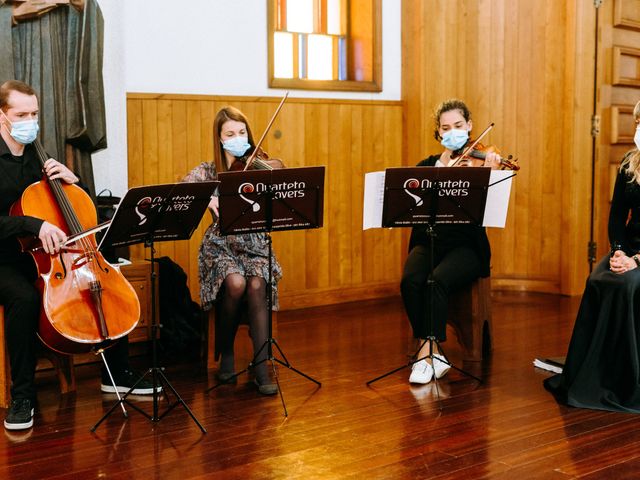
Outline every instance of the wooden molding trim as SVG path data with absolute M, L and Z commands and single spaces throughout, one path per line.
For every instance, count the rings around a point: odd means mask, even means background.
M 223 96 L 217 95 L 195 94 L 156 93 L 127 92 L 127 100 L 172 100 L 195 101 L 237 102 L 272 103 L 279 103 L 282 97 L 276 96 Z M 296 98 L 288 97 L 287 103 L 304 104 L 321 104 L 350 105 L 403 106 L 402 100 L 368 100 L 346 99 L 314 98 Z
M 635 125 L 633 121 L 633 112 L 634 106 L 611 106 L 611 144 L 633 144 L 635 130 L 627 131 L 630 130 L 624 126 L 627 125 Z
M 629 86 L 640 87 L 640 77 L 638 65 L 640 64 L 640 49 L 623 46 L 613 46 L 612 71 L 612 85 L 625 85 Z M 636 68 L 633 70 L 637 73 L 632 77 L 626 77 L 621 73 L 624 57 L 631 57 L 636 63 Z
M 632 2 L 620 0 L 615 0 L 614 5 L 614 26 L 627 29 L 636 30 L 640 31 L 640 16 L 637 17 L 625 16 L 631 13 L 640 13 L 635 8 L 635 12 L 631 12 L 630 9 L 625 9 L 624 6 L 627 6 L 632 3 L 636 3 L 637 2 Z
M 561 293 L 559 281 L 551 279 L 543 279 L 505 278 L 500 278 L 492 277 L 491 282 L 493 291 L 514 291 L 529 292 L 550 293 L 557 294 Z
M 391 297 L 400 295 L 400 287 L 399 282 L 393 282 L 391 283 L 370 284 L 347 288 L 335 287 L 315 289 L 310 289 L 300 293 L 283 293 L 280 297 L 280 310 L 290 310 L 358 301 L 380 298 Z

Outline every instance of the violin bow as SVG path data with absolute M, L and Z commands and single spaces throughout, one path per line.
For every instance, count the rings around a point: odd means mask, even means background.
M 482 132 L 474 142 L 463 150 L 463 151 L 456 159 L 449 162 L 448 166 L 453 167 L 463 158 L 470 152 L 473 151 L 474 148 L 480 141 L 494 126 L 494 122 L 491 122 L 489 126 Z
M 290 92 L 286 92 L 277 108 L 264 131 L 258 142 L 255 147 L 254 150 L 247 160 L 244 169 L 245 172 L 251 165 L 256 157 L 260 147 L 272 125 L 284 104 Z

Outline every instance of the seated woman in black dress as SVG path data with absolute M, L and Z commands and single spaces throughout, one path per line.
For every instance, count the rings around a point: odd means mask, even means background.
M 609 217 L 608 232 L 612 247 L 611 252 L 602 259 L 588 278 L 574 327 L 563 372 L 545 380 L 545 387 L 562 402 L 572 406 L 604 410 L 631 412 L 640 412 L 640 260 L 640 127 L 637 127 L 634 140 L 637 148 L 627 153 L 621 163 L 615 184 Z M 640 124 L 640 101 L 633 110 L 636 125 Z
M 436 224 L 434 228 L 435 233 L 433 267 L 433 290 L 428 285 L 430 258 L 429 238 L 424 227 L 417 227 L 412 230 L 408 257 L 405 264 L 401 284 L 401 291 L 404 304 L 415 338 L 421 339 L 424 343 L 417 355 L 419 359 L 430 354 L 430 343 L 424 341 L 431 334 L 439 341 L 445 341 L 448 297 L 450 293 L 467 286 L 476 278 L 490 276 L 490 248 L 484 227 L 473 225 L 454 225 Z M 420 162 L 417 166 L 440 167 L 449 165 L 453 151 L 467 146 L 472 126 L 471 114 L 467 106 L 460 100 L 452 99 L 444 102 L 437 108 L 434 115 L 435 125 L 435 138 L 440 141 L 444 148 L 443 152 L 431 156 Z M 451 368 L 440 351 L 434 353 L 434 366 L 426 359 L 413 363 L 409 383 L 427 384 L 435 376 L 440 379 Z M 495 169 L 500 166 L 500 157 L 495 153 L 487 153 L 484 165 Z

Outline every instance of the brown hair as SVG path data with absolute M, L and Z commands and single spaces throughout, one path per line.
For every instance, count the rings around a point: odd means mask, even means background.
M 232 106 L 228 106 L 222 108 L 216 115 L 213 124 L 213 136 L 214 146 L 213 150 L 214 156 L 214 162 L 217 172 L 221 172 L 228 171 L 220 135 L 223 124 L 230 120 L 241 122 L 245 124 L 247 130 L 248 142 L 252 147 L 255 145 L 251 129 L 248 121 L 245 115 L 238 109 Z
M 0 85 L 0 109 L 6 112 L 9 107 L 9 97 L 12 91 L 16 91 L 28 95 L 32 95 L 37 96 L 35 91 L 32 87 L 25 83 L 17 80 L 9 80 Z
M 437 141 L 441 140 L 441 137 L 439 133 L 440 125 L 440 118 L 443 113 L 454 110 L 458 109 L 468 123 L 471 119 L 471 115 L 470 111 L 464 102 L 458 99 L 453 98 L 443 101 L 435 110 L 433 115 L 435 124 L 434 136 Z

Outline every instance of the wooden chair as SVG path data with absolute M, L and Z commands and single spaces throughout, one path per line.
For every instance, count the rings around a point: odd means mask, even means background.
M 246 312 L 242 314 L 241 323 L 237 333 L 234 348 L 236 361 L 239 360 L 247 362 L 251 361 L 253 357 L 253 348 L 249 334 L 249 327 Z M 216 308 L 209 310 L 206 332 L 206 359 L 207 369 L 214 369 L 217 365 L 215 347 Z M 272 311 L 272 336 L 276 338 L 277 332 L 277 311 Z
M 68 393 L 76 390 L 76 387 L 72 356 L 58 354 L 48 349 L 42 348 L 42 355 L 48 359 L 56 370 L 60 384 L 61 393 Z M 10 401 L 10 392 L 11 382 L 10 367 L 5 337 L 4 307 L 0 306 L 0 408 L 7 408 Z
M 492 346 L 491 287 L 490 277 L 476 279 L 470 287 L 459 291 L 452 295 L 449 300 L 449 306 L 448 323 L 452 325 L 463 348 L 463 359 L 470 361 L 480 361 L 491 352 Z

